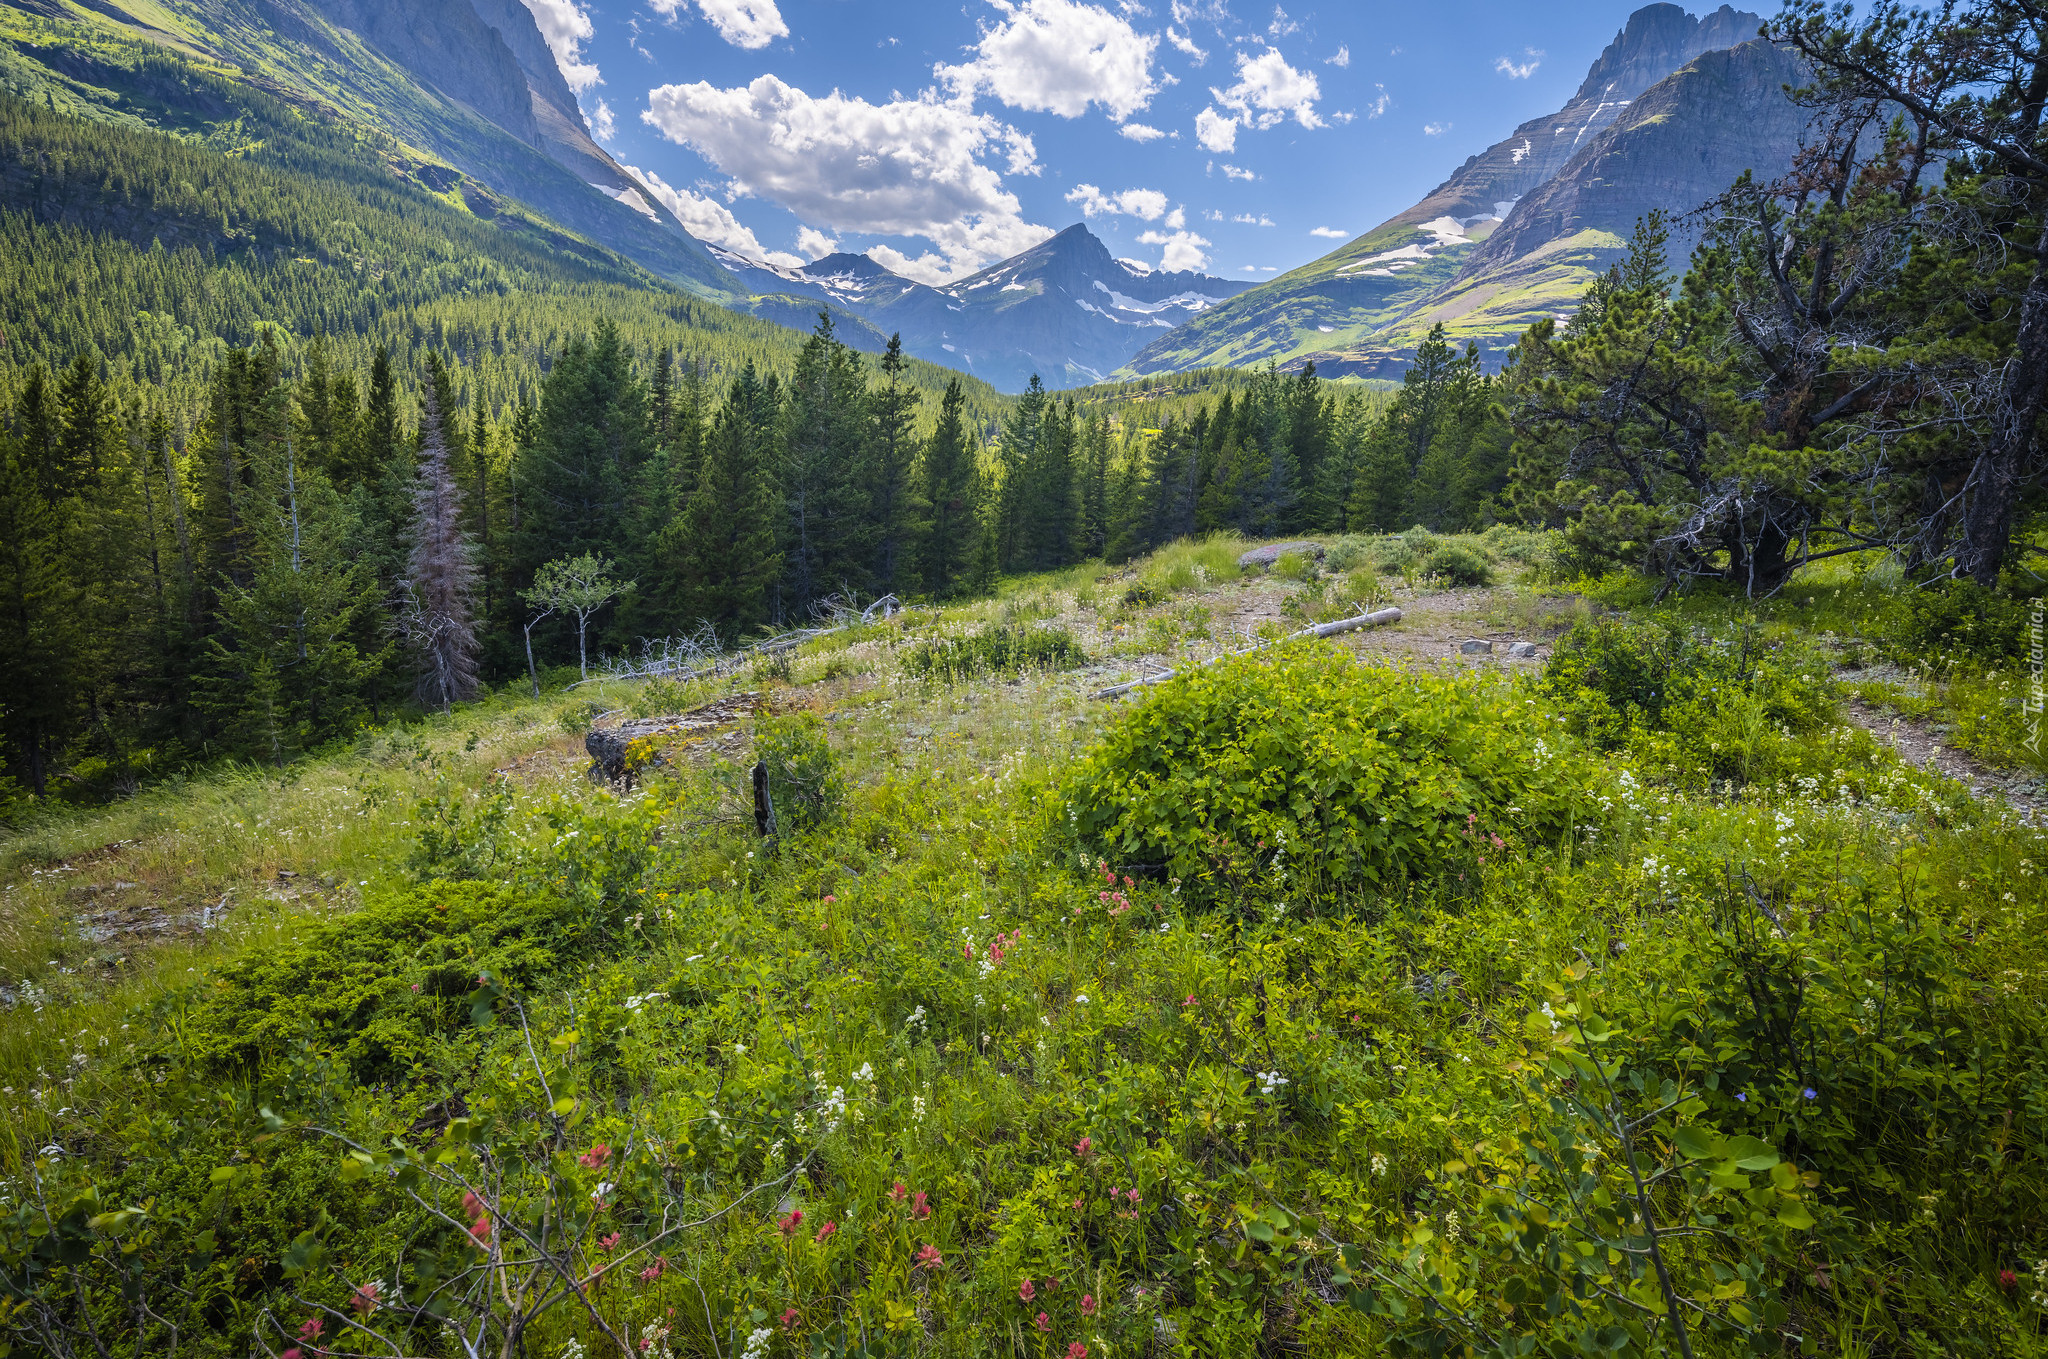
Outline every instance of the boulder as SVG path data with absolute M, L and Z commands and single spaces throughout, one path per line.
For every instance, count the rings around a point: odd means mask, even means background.
M 1470 639 L 1460 643 L 1460 653 L 1469 656 L 1490 655 L 1494 650 L 1493 644 L 1490 640 L 1480 639 Z
M 1513 658 L 1520 659 L 1535 659 L 1538 655 L 1538 649 L 1536 643 L 1525 641 L 1515 643 L 1508 648 L 1508 655 Z
M 1324 554 L 1324 548 L 1319 542 L 1299 541 L 1268 545 L 1252 549 L 1240 555 L 1237 562 L 1240 568 L 1256 567 L 1267 570 L 1276 563 L 1281 556 L 1290 553 L 1312 557 L 1320 561 Z

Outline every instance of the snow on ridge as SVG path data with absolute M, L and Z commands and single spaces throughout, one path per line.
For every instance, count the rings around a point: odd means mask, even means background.
M 608 197 L 628 208 L 658 222 L 661 217 L 634 186 L 623 190 L 592 182 L 592 186 Z
M 1513 150 L 1511 154 L 1511 164 L 1518 164 L 1533 151 L 1531 140 L 1525 137 L 1521 146 Z
M 1174 307 L 1181 307 L 1193 312 L 1204 311 L 1226 300 L 1190 290 L 1181 292 L 1155 302 L 1144 302 L 1112 289 L 1100 280 L 1094 280 L 1094 288 L 1108 295 L 1117 309 L 1148 315 Z

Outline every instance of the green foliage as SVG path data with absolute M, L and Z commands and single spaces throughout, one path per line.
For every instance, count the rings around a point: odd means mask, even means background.
M 1362 666 L 1309 647 L 1237 659 L 1193 670 L 1163 685 L 1119 723 L 1065 784 L 1073 831 L 1085 853 L 1171 877 L 1193 899 L 1244 902 L 1397 891 L 1410 882 L 1474 870 L 1485 858 L 1558 842 L 1587 810 L 1591 766 L 1516 687 L 1487 679 L 1422 677 Z
M 1836 690 L 1825 656 L 1785 640 L 1769 641 L 1758 625 L 1742 625 L 1719 637 L 1664 617 L 1640 623 L 1616 620 L 1582 621 L 1557 643 L 1542 684 L 1571 713 L 1572 730 L 1609 749 L 1629 749 L 1647 771 L 1688 784 L 1773 782 L 1822 773 L 1839 766 L 1844 735 L 1836 728 Z
M 594 942 L 566 916 L 562 902 L 541 893 L 485 883 L 432 883 L 367 904 L 361 911 L 313 926 L 287 947 L 256 951 L 222 970 L 215 981 L 189 998 L 171 1051 L 185 1060 L 249 1070 L 305 1041 L 329 1051 L 363 1080 L 406 1076 L 434 1050 L 435 1039 L 469 1023 L 483 979 L 524 989 L 539 984 Z
M 1022 623 L 989 622 L 970 634 L 932 637 L 919 640 L 901 653 L 900 662 L 904 673 L 913 678 L 952 683 L 983 677 L 1069 669 L 1085 664 L 1088 658 L 1077 640 L 1064 627 L 1045 627 Z
M 822 721 L 815 712 L 806 711 L 779 716 L 762 714 L 754 724 L 755 755 L 768 768 L 770 789 L 780 828 L 786 832 L 809 832 L 826 825 L 839 813 L 846 791 Z
M 1465 587 L 1482 586 L 1492 583 L 1493 574 L 1490 564 L 1482 557 L 1470 549 L 1450 542 L 1438 548 L 1428 559 L 1428 570 L 1452 584 Z
M 1988 589 L 1965 580 L 1902 593 L 1895 608 L 1885 612 L 1878 637 L 1897 657 L 1913 661 L 1947 655 L 1974 661 L 2018 661 L 2025 657 L 2033 640 L 2029 619 L 2037 604 L 2010 592 Z

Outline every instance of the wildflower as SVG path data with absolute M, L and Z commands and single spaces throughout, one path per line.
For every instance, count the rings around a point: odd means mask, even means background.
M 1080 1312 L 1083 1317 L 1093 1317 L 1097 1310 L 1097 1304 L 1092 1294 L 1084 1294 L 1080 1304 Z
M 817 1242 L 822 1243 L 827 1240 L 838 1231 L 836 1223 L 828 1220 L 819 1227 L 814 1238 Z
M 1803 1098 L 1808 1101 L 1812 1101 L 1817 1099 L 1817 1093 L 1815 1089 L 1811 1087 L 1806 1087 L 1802 1092 Z
M 1136 1204 L 1140 1198 L 1139 1190 L 1136 1188 L 1132 1188 L 1126 1191 L 1126 1196 L 1129 1202 Z
M 799 1315 L 797 1309 L 793 1307 L 786 1309 L 779 1319 L 780 1323 L 786 1331 L 794 1331 Z
M 621 1233 L 615 1232 L 599 1239 L 597 1244 L 602 1251 L 609 1252 L 617 1246 L 621 1239 Z
M 1192 1006 L 1196 1003 L 1195 997 L 1191 994 L 1183 1001 L 1183 1009 Z
M 1086 1345 L 1081 1342 L 1077 1341 L 1070 1344 L 1067 1350 L 1065 1359 L 1086 1359 L 1088 1351 Z
M 1089 1158 L 1093 1155 L 1092 1139 L 1084 1135 L 1075 1145 L 1074 1149 L 1076 1156 L 1084 1160 Z
M 1745 1103 L 1747 1102 L 1747 1097 L 1746 1092 L 1738 1092 L 1735 1097 L 1738 1102 Z
M 824 903 L 831 904 L 836 902 L 836 896 L 829 894 L 824 897 Z
M 1051 1329 L 1050 1321 L 1047 1313 L 1040 1311 L 1035 1320 L 1036 1329 L 1041 1333 L 1049 1333 Z
M 2009 1291 L 2017 1285 L 2017 1273 L 2013 1270 L 2008 1268 L 1999 1270 L 1998 1283 L 2002 1290 Z
M 1018 1294 L 1020 1301 L 1028 1303 L 1034 1300 L 1037 1292 L 1031 1279 L 1027 1278 L 1019 1285 Z
M 605 1164 L 611 1153 L 611 1149 L 608 1144 L 598 1143 L 578 1158 L 578 1163 L 587 1168 L 599 1168 Z
M 772 1332 L 769 1328 L 763 1327 L 750 1332 L 741 1359 L 766 1359 L 770 1342 L 772 1338 Z
M 915 1221 L 930 1218 L 932 1210 L 929 1204 L 926 1191 L 915 1191 L 912 1200 L 912 1216 Z
M 901 1203 L 907 1195 L 906 1187 L 899 1181 L 893 1183 L 888 1195 L 892 1202 Z
M 309 1343 L 318 1341 L 321 1337 L 323 1329 L 323 1323 L 319 1317 L 309 1317 L 299 1327 L 297 1333 L 301 1340 Z
M 801 1210 L 794 1210 L 778 1221 L 778 1228 L 785 1239 L 794 1235 L 799 1228 L 804 1215 Z
M 279 1359 L 303 1359 L 303 1351 L 299 1348 L 295 1346 L 282 1352 Z
M 921 1246 L 915 1257 L 914 1268 L 942 1268 L 944 1263 L 940 1253 L 928 1243 Z
M 1075 1003 L 1084 1005 L 1089 1003 L 1089 998 L 1084 994 L 1077 994 L 1075 998 Z
M 639 1273 L 638 1277 L 641 1282 L 651 1282 L 659 1277 L 664 1271 L 666 1265 L 665 1258 L 657 1257 L 653 1263 Z
M 381 1303 L 381 1285 L 374 1280 L 358 1287 L 353 1291 L 350 1301 L 351 1308 L 365 1317 L 376 1309 Z
M 1072 1203 L 1071 1208 L 1076 1211 L 1080 1211 L 1085 1207 L 1085 1203 L 1084 1199 L 1077 1197 Z

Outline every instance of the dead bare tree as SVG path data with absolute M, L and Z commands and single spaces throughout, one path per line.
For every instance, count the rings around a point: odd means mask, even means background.
M 404 582 L 407 603 L 399 624 L 418 665 L 417 696 L 423 706 L 445 708 L 475 696 L 477 645 L 471 610 L 477 576 L 473 550 L 459 523 L 463 495 L 451 472 L 447 438 L 432 381 L 423 386 L 422 445 L 415 481 L 408 567 Z

